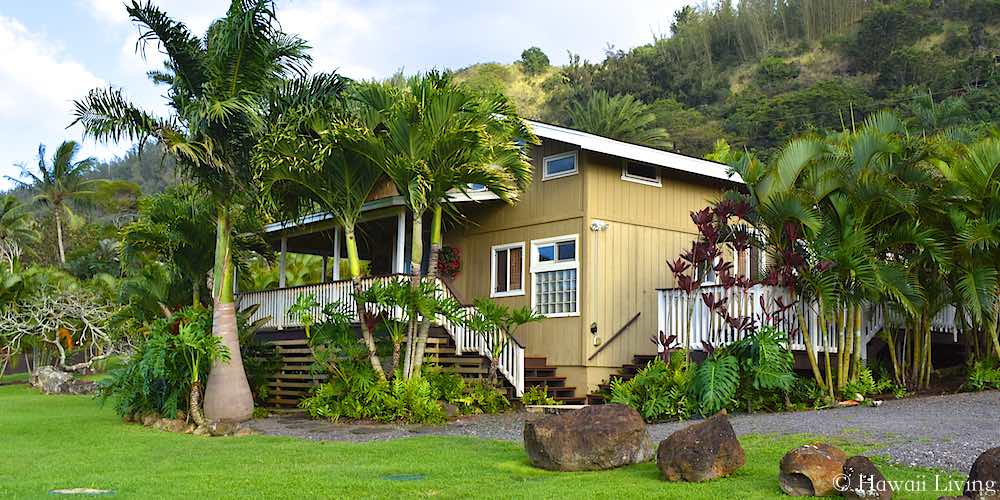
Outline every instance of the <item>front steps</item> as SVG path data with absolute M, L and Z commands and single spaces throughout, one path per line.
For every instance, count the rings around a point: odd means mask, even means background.
M 607 404 L 607 399 L 604 394 L 610 394 L 612 381 L 617 380 L 626 381 L 631 379 L 651 361 L 658 357 L 655 355 L 634 355 L 631 363 L 623 365 L 619 373 L 611 375 L 606 383 L 600 384 L 598 393 L 587 394 L 587 404 Z
M 566 378 L 557 376 L 557 367 L 548 365 L 546 357 L 537 357 L 525 356 L 525 391 L 530 387 L 539 386 L 546 387 L 546 391 L 549 396 L 565 405 L 580 405 L 586 403 L 585 398 L 576 396 L 576 387 L 566 386 Z
M 292 335 L 286 334 L 267 342 L 274 347 L 281 359 L 279 370 L 269 378 L 267 406 L 271 411 L 286 412 L 298 412 L 298 402 L 307 396 L 313 387 L 326 381 L 328 375 L 309 373 L 314 358 L 303 333 Z M 434 365 L 441 367 L 444 371 L 456 373 L 468 382 L 487 379 L 490 365 L 488 359 L 477 354 L 464 353 L 460 355 L 456 354 L 454 341 L 445 331 L 438 327 L 433 327 L 430 331 L 425 351 L 425 370 Z M 514 394 L 513 388 L 501 374 L 498 378 L 510 399 Z

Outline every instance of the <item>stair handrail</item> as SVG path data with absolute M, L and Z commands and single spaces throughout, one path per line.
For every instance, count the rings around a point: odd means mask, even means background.
M 609 345 L 614 341 L 638 320 L 641 315 L 641 311 L 638 312 L 630 319 L 614 334 L 588 357 L 588 361 L 592 360 Z

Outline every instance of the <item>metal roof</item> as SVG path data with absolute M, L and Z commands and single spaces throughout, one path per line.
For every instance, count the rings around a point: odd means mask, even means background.
M 576 145 L 585 150 L 593 151 L 694 174 L 743 184 L 742 179 L 736 174 L 730 175 L 727 171 L 727 166 L 719 163 L 611 139 L 593 134 L 536 121 L 526 120 L 531 126 L 535 134 L 542 138 L 555 140 Z

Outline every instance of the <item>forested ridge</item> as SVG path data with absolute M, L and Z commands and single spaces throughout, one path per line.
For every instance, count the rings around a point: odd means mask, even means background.
M 687 7 L 675 13 L 669 33 L 637 48 L 609 48 L 603 62 L 584 61 L 570 52 L 570 63 L 561 67 L 546 66 L 547 58 L 534 51 L 512 64 L 484 63 L 457 70 L 458 77 L 480 87 L 504 89 L 530 118 L 573 127 L 575 105 L 602 91 L 611 96 L 632 96 L 656 117 L 653 124 L 669 133 L 672 150 L 699 157 L 711 151 L 717 138 L 766 156 L 789 139 L 804 132 L 849 128 L 877 109 L 894 109 L 912 121 L 912 130 L 960 126 L 982 126 L 1000 119 L 1000 0 L 911 0 L 889 1 L 851 0 L 747 0 L 738 2 L 723 1 L 706 8 Z

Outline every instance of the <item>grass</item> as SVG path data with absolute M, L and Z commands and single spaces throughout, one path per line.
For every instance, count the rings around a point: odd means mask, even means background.
M 0 498 L 50 498 L 49 489 L 83 487 L 114 490 L 116 498 L 300 498 L 304 497 L 365 498 L 415 497 L 544 498 L 568 497 L 595 498 L 651 497 L 682 498 L 781 498 L 777 477 L 777 464 L 786 450 L 812 440 L 807 436 L 749 436 L 741 438 L 748 463 L 732 477 L 702 484 L 664 483 L 654 464 L 643 464 L 609 471 L 581 473 L 555 473 L 531 468 L 520 444 L 471 438 L 423 437 L 360 444 L 310 441 L 272 436 L 209 438 L 171 434 L 121 422 L 108 408 L 99 408 L 91 398 L 74 396 L 42 396 L 24 385 L 0 387 Z M 882 472 L 891 480 L 925 480 L 933 489 L 935 471 L 882 465 Z M 935 498 L 945 491 L 913 495 L 904 493 L 895 498 Z M 848 452 L 860 452 L 860 446 L 841 443 Z M 961 480 L 957 474 L 944 474 L 943 479 Z

